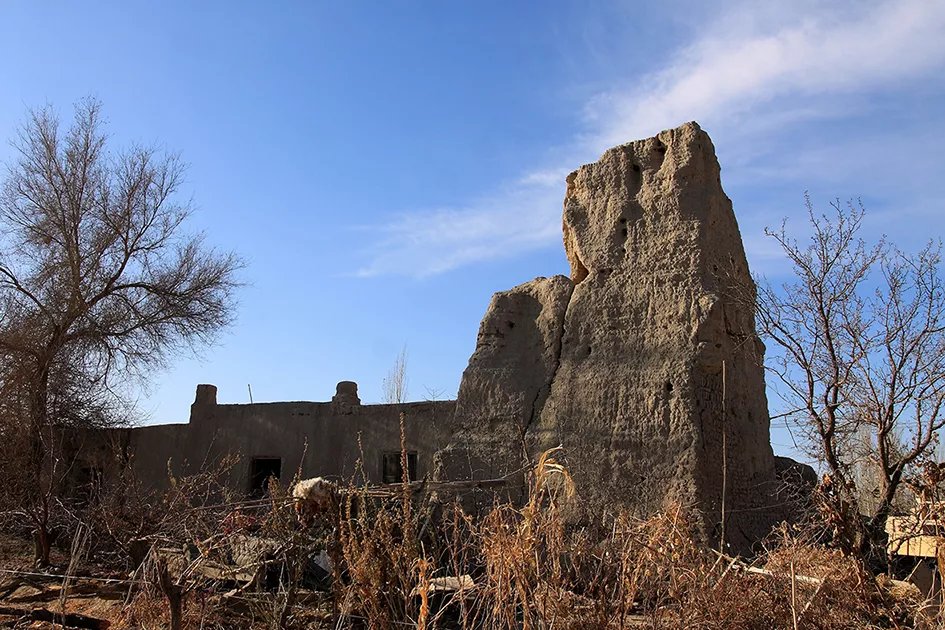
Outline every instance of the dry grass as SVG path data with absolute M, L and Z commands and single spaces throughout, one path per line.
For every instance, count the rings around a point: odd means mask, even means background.
M 162 518 L 119 514 L 107 522 L 108 535 L 97 534 L 102 557 L 109 557 L 106 542 L 125 550 L 130 535 L 140 537 L 144 528 L 163 547 L 191 548 L 195 554 L 183 566 L 169 569 L 173 583 L 181 589 L 181 628 L 406 628 L 519 629 L 524 630 L 658 628 L 732 629 L 914 628 L 917 602 L 895 598 L 880 586 L 857 559 L 813 542 L 804 529 L 782 527 L 770 537 L 766 552 L 751 563 L 723 556 L 695 542 L 686 507 L 673 505 L 646 520 L 620 515 L 589 525 L 576 525 L 569 516 L 580 499 L 568 473 L 551 450 L 540 458 L 529 478 L 529 500 L 523 507 L 500 503 L 474 514 L 464 509 L 461 499 L 445 504 L 405 483 L 386 493 L 354 485 L 342 490 L 343 500 L 313 525 L 301 524 L 283 488 L 271 487 L 269 504 L 238 511 L 218 504 L 227 499 L 209 478 L 175 480 L 174 488 L 157 504 Z M 197 576 L 201 563 L 226 563 L 228 545 L 238 536 L 268 541 L 273 549 L 267 561 L 275 571 L 275 581 L 260 580 L 236 590 Z M 144 584 L 135 586 L 113 628 L 167 628 L 169 600 L 161 583 L 159 558 L 152 555 L 135 574 Z M 325 548 L 334 564 L 331 592 L 317 594 L 303 580 L 307 561 Z
M 859 560 L 810 541 L 801 530 L 784 527 L 772 536 L 767 551 L 751 564 L 724 556 L 695 542 L 686 509 L 676 505 L 644 521 L 623 515 L 596 527 L 576 527 L 564 517 L 576 495 L 567 471 L 547 452 L 531 475 L 530 500 L 524 507 L 498 504 L 477 517 L 466 513 L 458 502 L 444 508 L 437 527 L 420 537 L 421 522 L 395 501 L 389 504 L 367 504 L 344 525 L 343 581 L 335 587 L 342 614 L 339 627 L 393 628 L 403 624 L 426 627 L 546 629 L 559 628 L 702 628 L 706 629 L 914 627 L 908 610 L 891 606 Z M 445 596 L 430 592 L 431 579 L 469 575 L 475 586 Z

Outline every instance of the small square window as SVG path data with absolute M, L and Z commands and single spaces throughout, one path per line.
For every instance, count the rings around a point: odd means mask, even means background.
M 382 471 L 382 482 L 386 484 L 397 483 L 402 483 L 403 479 L 402 458 L 402 452 L 389 452 L 383 454 Z M 409 481 L 415 481 L 417 478 L 417 453 L 413 451 L 407 452 L 408 477 Z

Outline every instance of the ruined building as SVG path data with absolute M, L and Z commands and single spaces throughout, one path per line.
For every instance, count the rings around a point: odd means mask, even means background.
M 125 459 L 137 477 L 152 489 L 161 489 L 169 484 L 169 473 L 176 476 L 210 469 L 229 455 L 239 456 L 228 470 L 228 482 L 232 488 L 253 494 L 263 492 L 270 476 L 288 485 L 299 470 L 303 477 L 323 476 L 350 481 L 356 473 L 372 483 L 399 482 L 402 478 L 401 447 L 401 414 L 404 420 L 405 443 L 408 453 L 408 475 L 415 480 L 430 475 L 429 465 L 437 448 L 444 443 L 455 405 L 454 401 L 431 401 L 396 404 L 362 405 L 354 382 L 344 381 L 338 384 L 336 394 L 330 402 L 285 402 L 238 404 L 218 404 L 216 386 L 198 384 L 188 423 L 155 425 L 108 430 L 105 436 L 95 436 L 95 448 L 87 449 L 83 468 L 105 470 L 116 455 Z
M 702 510 L 702 535 L 713 540 L 721 533 L 723 504 L 726 515 L 726 539 L 740 548 L 766 534 L 776 515 L 771 508 L 776 466 L 769 439 L 769 424 L 762 363 L 764 349 L 754 329 L 754 290 L 731 202 L 722 190 L 719 166 L 710 137 L 693 122 L 650 138 L 609 149 L 598 161 L 568 175 L 563 217 L 564 248 L 571 267 L 571 277 L 540 278 L 495 295 L 480 327 L 477 346 L 462 379 L 454 419 L 454 441 L 441 453 L 448 476 L 500 477 L 513 473 L 542 450 L 561 444 L 584 504 L 592 510 L 627 508 L 646 515 L 675 502 Z
M 481 324 L 477 343 L 455 402 L 361 406 L 351 385 L 341 386 L 334 402 L 217 405 L 212 387 L 199 388 L 188 425 L 142 427 L 128 431 L 139 470 L 148 475 L 162 474 L 168 457 L 193 462 L 235 451 L 247 458 L 234 481 L 254 488 L 267 465 L 287 480 L 301 462 L 304 474 L 349 475 L 359 454 L 356 435 L 360 435 L 368 476 L 375 482 L 390 478 L 389 454 L 399 450 L 399 413 L 406 412 L 408 443 L 419 477 L 431 472 L 435 458 L 438 476 L 455 479 L 515 477 L 540 451 L 560 444 L 583 501 L 591 511 L 607 506 L 650 513 L 674 502 L 699 507 L 704 537 L 718 538 L 725 512 L 725 537 L 738 547 L 757 539 L 770 527 L 775 461 L 771 447 L 762 365 L 763 347 L 754 329 L 754 289 L 730 199 L 724 194 L 712 141 L 694 122 L 649 138 L 609 149 L 596 163 L 583 166 L 567 177 L 563 221 L 564 248 L 571 267 L 570 277 L 540 278 L 495 295 Z

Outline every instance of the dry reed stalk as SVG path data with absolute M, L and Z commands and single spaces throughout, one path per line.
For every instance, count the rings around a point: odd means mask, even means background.
M 431 564 L 427 558 L 423 557 L 417 560 L 418 589 L 421 600 L 417 622 L 417 626 L 418 630 L 426 630 L 430 611 L 429 602 L 430 580 L 430 576 L 429 572 Z
M 295 601 L 304 562 L 328 541 L 336 541 L 338 552 L 333 559 L 335 627 L 397 629 L 410 625 L 427 630 L 439 628 L 540 630 L 619 629 L 645 627 L 750 630 L 754 628 L 822 628 L 907 627 L 912 609 L 903 605 L 895 611 L 879 600 L 870 577 L 858 561 L 819 544 L 809 532 L 784 527 L 754 563 L 726 557 L 696 541 L 688 507 L 670 504 L 660 513 L 643 519 L 626 514 L 602 515 L 597 522 L 568 520 L 578 496 L 558 448 L 542 453 L 528 477 L 528 498 L 522 506 L 499 502 L 481 513 L 466 513 L 459 501 L 439 507 L 440 516 L 420 533 L 421 510 L 412 505 L 422 496 L 402 479 L 402 488 L 392 493 L 376 494 L 354 477 L 321 534 L 300 526 L 291 505 L 282 503 L 283 489 L 271 486 L 268 507 L 256 507 L 254 519 L 232 519 L 221 534 L 224 511 L 197 508 L 211 493 L 205 485 L 181 477 L 163 503 L 180 522 L 162 521 L 163 546 L 194 542 L 200 558 L 221 559 L 228 537 L 242 533 L 278 540 L 284 570 L 276 593 L 241 591 L 240 595 L 261 602 L 236 626 L 249 628 L 304 627 L 300 615 L 304 605 Z M 158 627 L 163 616 L 153 611 L 159 577 L 152 566 L 143 573 L 152 577 L 149 590 L 131 599 L 140 627 Z M 173 583 L 197 594 L 196 562 L 173 569 Z M 182 606 L 181 621 L 215 617 L 214 604 Z M 446 595 L 432 586 L 439 577 L 456 577 L 459 590 Z M 406 431 L 402 423 L 402 451 L 406 451 Z

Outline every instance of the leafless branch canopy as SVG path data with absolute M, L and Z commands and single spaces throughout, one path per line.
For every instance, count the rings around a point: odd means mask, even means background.
M 182 228 L 191 206 L 177 201 L 185 167 L 176 155 L 163 155 L 149 147 L 134 146 L 126 150 L 110 152 L 99 103 L 91 98 L 77 105 L 72 126 L 66 131 L 50 107 L 32 112 L 12 143 L 16 152 L 0 188 L 0 354 L 7 380 L 14 366 L 25 372 L 31 387 L 68 395 L 71 409 L 91 395 L 105 398 L 130 378 L 163 363 L 170 353 L 207 342 L 232 319 L 239 261 L 233 254 L 221 254 L 206 246 L 201 235 L 187 235 Z
M 0 183 L 0 446 L 0 471 L 7 480 L 0 499 L 28 514 L 40 535 L 36 560 L 48 563 L 50 516 L 58 486 L 69 473 L 63 442 L 71 427 L 111 426 L 128 418 L 130 382 L 143 383 L 150 370 L 163 364 L 169 355 L 210 341 L 233 317 L 240 260 L 232 254 L 218 253 L 205 244 L 201 235 L 187 234 L 182 227 L 191 207 L 177 200 L 185 168 L 178 157 L 140 146 L 111 152 L 104 130 L 100 103 L 90 98 L 77 105 L 73 124 L 65 131 L 50 107 L 32 112 L 14 140 L 15 157 Z
M 766 338 L 776 344 L 768 365 L 779 381 L 778 389 L 806 437 L 813 454 L 826 463 L 831 474 L 879 525 L 890 511 L 904 475 L 921 459 L 931 454 L 945 419 L 941 409 L 945 392 L 945 296 L 939 272 L 941 243 L 930 243 L 914 256 L 902 252 L 883 240 L 869 246 L 860 237 L 865 213 L 861 205 L 833 203 L 831 215 L 818 215 L 806 197 L 812 235 L 805 245 L 788 236 L 784 226 L 767 234 L 776 240 L 792 264 L 795 279 L 778 287 L 759 282 L 759 325 Z M 863 469 L 869 470 L 876 487 L 863 489 Z M 865 489 L 877 497 L 870 505 L 862 504 Z

